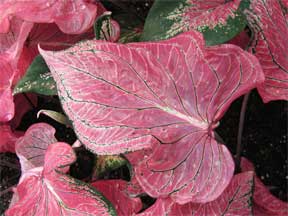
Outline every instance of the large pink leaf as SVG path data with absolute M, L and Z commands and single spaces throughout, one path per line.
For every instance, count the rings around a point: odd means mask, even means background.
M 272 100 L 288 100 L 288 56 L 287 52 L 288 46 L 288 42 L 287 38 L 288 32 L 288 23 L 287 14 L 285 18 L 284 10 L 288 10 L 286 0 L 286 9 L 284 9 L 285 3 L 283 0 L 283 11 L 279 0 L 269 0 L 265 1 L 259 0 L 251 1 L 251 2 L 251 10 L 248 15 L 250 24 L 253 28 L 255 37 L 254 43 L 252 49 L 256 56 L 259 60 L 265 74 L 266 79 L 263 85 L 258 88 L 260 94 L 264 102 L 268 102 Z
M 233 100 L 265 80 L 259 64 L 255 57 L 233 45 L 223 45 L 209 48 L 205 48 L 203 39 L 200 33 L 194 32 L 188 32 L 166 41 L 151 43 L 139 43 L 124 45 L 98 41 L 89 41 L 64 51 L 58 52 L 40 51 L 49 66 L 54 77 L 64 110 L 73 123 L 75 131 L 80 141 L 90 149 L 99 154 L 116 154 L 150 147 L 154 145 L 153 153 L 139 164 L 136 168 L 136 176 L 143 189 L 150 195 L 154 197 L 166 197 L 170 195 L 179 203 L 212 201 L 218 197 L 229 183 L 233 174 L 234 166 L 232 158 L 226 147 L 217 143 L 214 137 L 213 129 L 218 125 L 218 121 Z
M 253 209 L 254 215 L 259 216 L 284 216 L 288 215 L 288 203 L 286 203 L 275 197 L 270 193 L 267 187 L 263 184 L 259 178 L 255 175 L 255 185 L 253 199 Z M 252 163 L 245 158 L 242 158 L 241 163 L 241 167 L 242 171 L 254 171 L 254 167 Z
M 115 213 L 115 212 L 112 206 L 104 201 L 101 194 L 96 191 L 91 187 L 62 173 L 66 171 L 68 166 L 76 160 L 76 157 L 72 149 L 68 144 L 62 143 L 56 143 L 49 146 L 45 155 L 45 164 L 43 170 L 39 169 L 30 170 L 23 178 L 23 175 L 20 183 L 16 189 L 18 200 L 6 211 L 5 215 L 67 215 L 109 215 Z
M 99 191 L 113 204 L 118 216 L 125 216 L 132 215 L 140 211 L 142 207 L 142 204 L 140 198 L 132 198 L 128 197 L 125 193 L 125 191 L 127 187 L 127 182 L 123 180 L 100 180 L 102 181 L 97 181 L 92 183 L 92 187 L 93 186 Z
M 84 32 L 92 26 L 94 21 L 97 14 L 97 4 L 96 5 L 84 0 L 76 0 L 78 1 L 70 0 L 63 1 L 61 0 L 21 0 L 3 0 L 0 5 L 0 28 L 2 33 L 7 32 L 10 26 L 9 21 L 6 20 L 10 16 L 15 16 L 29 22 L 38 23 L 56 23 L 63 32 L 73 34 L 78 34 Z
M 146 216 L 164 215 L 171 216 L 187 216 L 185 215 L 199 216 L 210 215 L 208 216 L 231 215 L 241 215 L 245 216 L 247 215 L 251 215 L 252 211 L 251 199 L 252 195 L 253 187 L 253 172 L 246 172 L 234 176 L 230 184 L 220 196 L 214 201 L 204 204 L 188 203 L 184 205 L 180 205 L 174 202 L 170 199 L 158 199 L 154 205 L 146 210 L 142 213 L 137 215 Z
M 15 151 L 15 144 L 17 140 L 23 134 L 20 132 L 12 132 L 11 129 L 10 125 L 6 124 L 0 124 L 0 153 L 5 152 L 10 152 L 14 153 Z
M 31 169 L 38 167 L 44 167 L 44 159 L 45 153 L 49 145 L 58 142 L 54 136 L 56 130 L 51 126 L 45 123 L 37 123 L 28 128 L 23 137 L 19 138 L 16 143 L 16 152 L 21 164 L 22 173 L 29 171 Z

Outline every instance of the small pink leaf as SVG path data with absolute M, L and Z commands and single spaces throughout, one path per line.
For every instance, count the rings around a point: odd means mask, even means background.
M 16 144 L 16 151 L 17 155 L 20 160 L 22 172 L 23 173 L 33 168 L 40 167 L 44 167 L 44 159 L 45 153 L 49 145 L 58 141 L 56 139 L 54 136 L 56 130 L 51 126 L 45 123 L 38 123 L 32 125 L 25 133 L 24 137 L 19 138 Z
M 287 38 L 288 32 L 288 21 L 287 16 L 284 11 L 288 9 L 287 4 L 284 10 L 285 4 L 282 3 L 283 11 L 281 7 L 280 1 L 274 0 L 260 1 L 262 0 L 251 1 L 251 10 L 248 14 L 249 20 L 254 32 L 255 38 L 251 48 L 255 55 L 259 60 L 265 74 L 266 79 L 263 85 L 259 86 L 258 90 L 264 102 L 268 102 L 272 100 L 288 100 L 288 53 L 287 55 L 288 42 Z
M 215 47 L 206 48 L 201 34 L 196 32 L 187 32 L 167 41 L 140 43 L 123 45 L 100 41 L 90 41 L 79 44 L 72 48 L 58 52 L 40 51 L 48 65 L 57 84 L 58 91 L 64 110 L 72 122 L 76 133 L 80 141 L 87 147 L 98 154 L 117 154 L 129 151 L 133 151 L 154 146 L 153 153 L 136 167 L 136 177 L 143 189 L 150 195 L 154 197 L 166 197 L 170 194 L 176 202 L 183 204 L 192 201 L 201 203 L 214 200 L 220 195 L 229 183 L 233 175 L 234 165 L 231 155 L 225 146 L 218 144 L 214 138 L 213 128 L 217 127 L 218 122 L 233 100 L 263 82 L 264 78 L 261 68 L 256 58 L 238 47 L 231 45 L 223 45 Z
M 252 211 L 252 205 L 251 200 L 253 188 L 253 172 L 246 172 L 237 175 L 233 177 L 232 181 L 222 194 L 215 200 L 211 202 L 203 204 L 189 203 L 182 205 L 175 203 L 170 199 L 158 199 L 154 205 L 146 210 L 142 213 L 137 215 L 146 216 L 164 215 L 171 216 L 184 216 L 188 215 L 195 216 L 202 216 L 207 215 L 211 216 L 228 215 L 236 215 L 241 216 L 251 215 Z
M 267 188 L 255 174 L 255 185 L 253 199 L 253 209 L 254 215 L 259 216 L 286 216 L 288 213 L 288 203 L 286 203 L 277 198 L 271 194 Z M 254 171 L 254 165 L 249 161 L 245 158 L 241 158 L 241 165 L 242 171 L 246 172 L 247 171 Z
M 127 182 L 123 180 L 100 180 L 102 181 L 97 181 L 92 183 L 92 187 L 93 186 L 100 192 L 113 204 L 115 209 L 116 209 L 117 215 L 121 216 L 125 216 L 132 215 L 140 211 L 142 207 L 142 204 L 140 198 L 131 198 L 126 195 L 124 191 L 127 187 Z
M 39 170 L 30 170 L 30 174 L 25 176 L 17 187 L 16 192 L 19 199 L 13 205 L 13 206 L 6 211 L 5 215 L 9 216 L 10 215 L 62 215 L 106 215 L 115 214 L 113 207 L 105 201 L 101 194 L 88 185 L 70 177 L 61 172 L 68 169 L 63 167 L 72 163 L 77 159 L 71 147 L 65 143 L 56 143 L 49 146 L 45 155 L 45 163 L 43 171 Z

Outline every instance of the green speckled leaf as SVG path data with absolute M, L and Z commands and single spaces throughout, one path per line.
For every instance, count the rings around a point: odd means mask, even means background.
M 13 94 L 16 94 L 26 92 L 32 92 L 45 95 L 57 95 L 56 83 L 55 82 L 51 74 L 49 69 L 46 64 L 43 58 L 39 55 L 33 60 L 33 61 L 29 68 L 28 69 L 25 75 L 17 84 L 14 89 Z
M 215 0 L 200 1 L 198 0 L 181 0 L 177 1 L 167 0 L 156 0 L 151 9 L 146 20 L 143 33 L 141 39 L 143 41 L 158 40 L 167 39 L 185 31 L 194 30 L 202 32 L 204 36 L 207 45 L 214 45 L 223 43 L 231 39 L 243 30 L 247 24 L 246 19 L 242 12 L 244 9 L 249 7 L 249 0 L 236 0 L 232 1 L 222 0 L 223 1 Z
M 98 155 L 96 161 L 94 168 L 93 178 L 97 178 L 96 179 L 100 176 L 108 172 L 119 168 L 127 163 L 127 160 L 124 158 L 118 155 Z

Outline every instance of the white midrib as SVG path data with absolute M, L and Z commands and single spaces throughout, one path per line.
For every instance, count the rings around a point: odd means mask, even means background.
M 45 183 L 48 189 L 55 197 L 59 203 L 63 206 L 64 206 L 64 204 L 62 200 L 56 192 L 51 185 L 48 180 L 44 179 L 44 183 Z
M 158 108 L 166 112 L 179 118 L 184 120 L 190 124 L 196 127 L 203 129 L 207 129 L 209 128 L 209 124 L 206 122 L 200 121 L 197 119 L 192 117 L 179 112 L 175 110 L 168 107 L 164 107 L 159 105 L 157 105 Z

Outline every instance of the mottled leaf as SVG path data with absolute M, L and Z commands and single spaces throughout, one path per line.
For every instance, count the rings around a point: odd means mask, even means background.
M 8 216 L 11 215 L 60 215 L 116 215 L 115 211 L 110 203 L 98 192 L 94 188 L 67 175 L 63 174 L 76 159 L 76 157 L 71 147 L 65 143 L 55 143 L 49 146 L 45 154 L 45 160 L 43 169 L 36 168 L 31 170 L 22 177 L 19 184 L 16 189 L 17 197 L 18 200 L 4 213 Z
M 288 215 L 288 203 L 281 200 L 272 195 L 266 186 L 262 183 L 260 179 L 255 175 L 255 185 L 253 199 L 253 212 L 255 216 L 284 216 Z M 242 158 L 241 163 L 241 168 L 243 172 L 250 171 L 254 171 L 254 165 L 249 161 L 245 158 Z
M 229 183 L 233 175 L 234 165 L 232 158 L 227 148 L 215 141 L 213 130 L 219 124 L 218 122 L 233 100 L 255 87 L 264 80 L 263 74 L 256 58 L 238 47 L 232 45 L 228 45 L 206 48 L 201 34 L 197 32 L 188 32 L 169 40 L 152 43 L 137 43 L 124 45 L 99 41 L 87 41 L 67 50 L 59 52 L 40 51 L 47 63 L 57 84 L 58 93 L 64 110 L 72 122 L 76 133 L 80 141 L 88 148 L 98 154 L 115 154 L 147 148 L 153 146 L 153 153 L 140 163 L 136 168 L 136 177 L 143 189 L 153 197 L 166 197 L 170 195 L 179 203 L 212 201 L 220 195 Z
M 118 216 L 126 216 L 133 215 L 141 210 L 142 206 L 142 202 L 141 202 L 140 198 L 132 198 L 128 197 L 126 193 L 124 192 L 127 186 L 127 182 L 123 180 L 99 180 L 101 181 L 96 181 L 90 184 L 94 187 L 99 191 L 113 204 Z
M 253 183 L 253 172 L 246 172 L 237 175 L 233 177 L 232 181 L 222 194 L 215 200 L 211 202 L 203 204 L 197 204 L 192 202 L 184 205 L 180 205 L 174 202 L 170 199 L 158 199 L 154 205 L 146 210 L 142 213 L 137 215 L 146 216 L 164 215 L 171 216 L 184 216 L 188 215 L 195 216 L 202 216 L 206 215 L 213 216 L 218 216 L 222 215 L 231 216 L 233 215 L 242 216 L 252 215 L 252 205 Z
M 205 0 L 207 1 L 191 0 L 170 1 L 162 0 L 156 0 L 151 9 L 145 22 L 144 30 L 141 39 L 145 41 L 154 40 L 158 40 L 170 38 L 182 32 L 185 32 L 191 30 L 196 30 L 202 32 L 204 36 L 207 45 L 211 45 L 220 44 L 231 39 L 245 28 L 246 24 L 246 19 L 242 12 L 245 8 L 249 7 L 249 0 L 234 0 L 230 1 L 222 0 Z
M 16 153 L 20 161 L 21 165 L 22 173 L 23 173 L 33 168 L 40 167 L 44 167 L 44 159 L 45 153 L 49 145 L 53 143 L 58 142 L 57 141 L 54 135 L 56 130 L 51 126 L 45 123 L 36 123 L 29 127 L 24 136 L 18 139 L 16 145 Z
M 111 171 L 119 168 L 127 163 L 127 161 L 122 157 L 118 155 L 106 155 L 108 156 L 102 155 L 98 155 L 96 159 L 96 162 L 94 168 L 93 175 L 92 179 L 96 179 L 102 175 Z
M 287 37 L 288 33 L 288 25 L 287 10 L 287 4 L 280 4 L 280 0 L 269 0 L 265 1 L 261 0 L 254 0 L 251 4 L 251 9 L 246 11 L 250 28 L 251 26 L 254 36 L 254 42 L 252 45 L 251 50 L 259 60 L 264 72 L 266 80 L 258 89 L 259 92 L 264 102 L 268 102 L 272 100 L 288 100 L 288 43 Z
M 16 94 L 24 92 L 32 92 L 45 95 L 57 95 L 56 84 L 44 60 L 41 56 L 37 56 L 32 63 L 28 69 L 25 75 L 17 84 L 14 88 L 14 89 L 13 93 Z
M 97 19 L 94 24 L 94 26 L 95 38 L 99 40 L 104 40 L 108 41 L 115 42 L 119 39 L 120 33 L 120 27 L 118 23 L 116 21 L 111 19 L 111 13 L 110 11 L 106 11 L 99 17 Z

